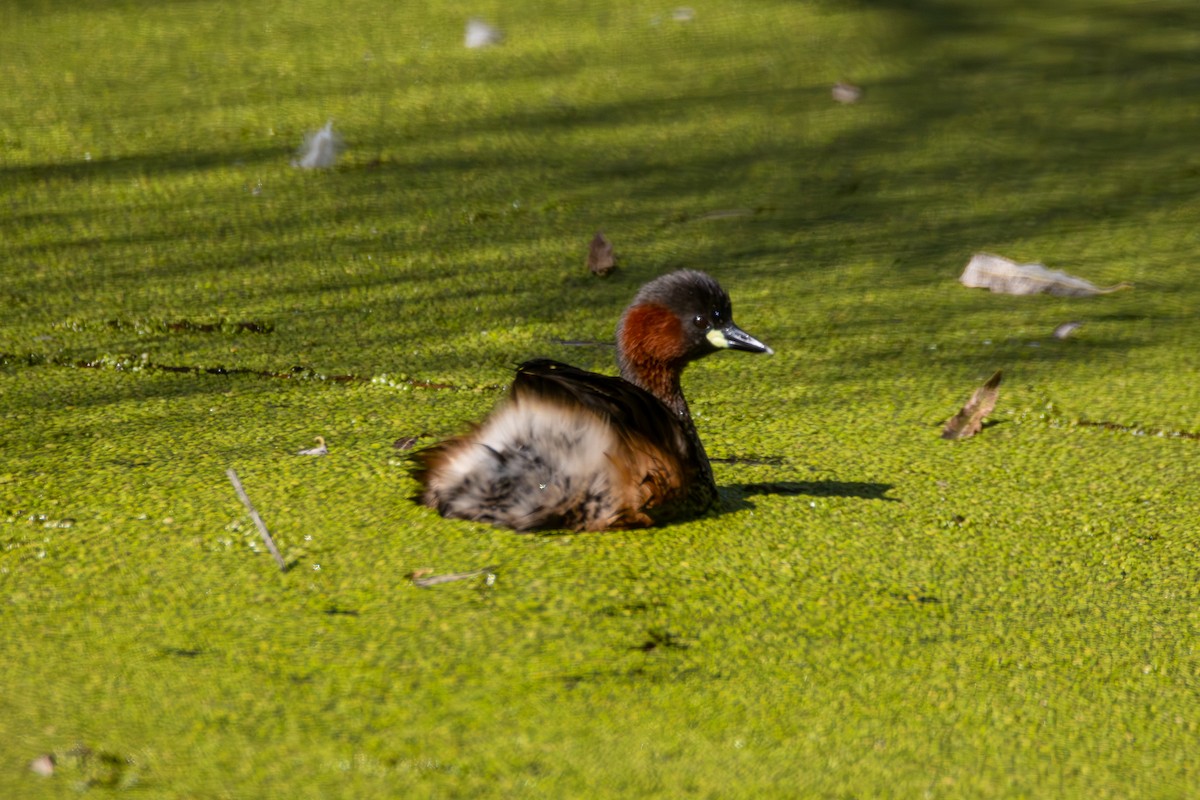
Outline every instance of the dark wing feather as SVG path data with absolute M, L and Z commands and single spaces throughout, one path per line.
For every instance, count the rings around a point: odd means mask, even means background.
M 610 421 L 618 431 L 631 437 L 640 438 L 652 445 L 670 452 L 685 453 L 691 450 L 686 432 L 678 419 L 662 402 L 648 392 L 621 378 L 602 375 L 548 359 L 534 359 L 519 365 L 512 387 L 513 396 L 519 400 L 524 393 L 572 404 L 579 404 Z

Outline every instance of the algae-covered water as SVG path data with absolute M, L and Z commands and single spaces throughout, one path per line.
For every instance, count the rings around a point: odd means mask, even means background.
M 1191 2 L 768 2 L 698 5 L 515 3 L 29 2 L 0 4 L 0 770 L 0 796 L 293 797 L 1187 797 L 1197 784 L 1200 458 L 1197 91 L 1200 86 L 1200 14 Z M 710 270 L 730 290 L 738 323 L 778 351 L 770 358 L 721 353 L 692 366 L 684 382 L 723 495 L 717 514 L 648 532 L 525 536 L 442 518 L 415 503 L 403 439 L 426 445 L 488 412 L 520 360 L 541 355 L 612 373 L 615 320 L 641 282 L 682 265 Z M 1013 297 L 960 287 L 956 276 L 979 250 L 1134 289 L 1090 298 Z M 1005 372 L 998 405 L 978 437 L 943 442 L 940 426 L 995 369 Z M 344 147 L 335 167 L 308 171 L 290 165 L 303 139 L 331 119 Z M 289 565 L 279 571 L 224 473 L 234 468 Z M 614 241 L 621 269 L 601 281 L 583 263 L 597 229 Z M 503 30 L 503 43 L 474 51 L 462 39 L 472 15 Z M 829 91 L 840 80 L 864 87 L 859 103 L 837 104 Z M 480 570 L 473 577 L 423 588 L 412 579 Z M 321 435 L 329 455 L 297 457 Z M 1066 340 L 1051 333 L 1067 320 L 1083 324 Z

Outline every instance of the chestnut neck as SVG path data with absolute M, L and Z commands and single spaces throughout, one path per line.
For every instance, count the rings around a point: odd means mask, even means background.
M 618 355 L 621 377 L 649 392 L 657 398 L 682 420 L 691 420 L 690 412 L 681 388 L 681 377 L 683 364 L 648 360 L 633 360 Z
M 629 307 L 623 316 L 618 331 L 618 364 L 622 378 L 654 395 L 682 420 L 690 422 L 690 413 L 681 388 L 681 374 L 688 361 L 682 323 L 673 311 L 655 302 Z
M 680 422 L 683 439 L 679 444 L 692 471 L 688 492 L 687 504 L 697 509 L 707 510 L 718 496 L 709 460 L 697 432 L 681 387 L 681 374 L 693 356 L 685 339 L 683 323 L 678 316 L 663 305 L 645 303 L 628 308 L 622 318 L 617 332 L 618 364 L 622 378 L 652 394 L 672 412 Z

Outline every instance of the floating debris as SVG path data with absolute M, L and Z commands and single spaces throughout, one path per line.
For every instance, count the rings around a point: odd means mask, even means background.
M 29 769 L 33 772 L 43 777 L 50 777 L 54 774 L 56 766 L 56 760 L 53 754 L 44 754 L 32 760 L 29 764 Z
M 649 629 L 647 633 L 647 639 L 642 643 L 629 649 L 636 650 L 646 653 L 650 653 L 661 648 L 688 649 L 689 645 L 685 643 L 675 634 L 667 630 L 659 629 Z
M 1200 441 L 1200 432 L 1178 430 L 1147 428 L 1135 425 L 1128 425 L 1107 421 L 1094 421 L 1079 419 L 1074 424 L 1083 427 L 1099 428 L 1111 431 L 1127 433 L 1137 436 L 1150 436 L 1158 438 L 1182 438 Z
M 1056 327 L 1053 332 L 1053 337 L 1058 340 L 1064 340 L 1071 336 L 1075 331 L 1081 327 L 1083 323 L 1076 321 L 1070 321 L 1061 324 Z
M 299 158 L 292 161 L 293 166 L 305 169 L 323 169 L 333 167 L 341 150 L 342 143 L 341 137 L 332 130 L 332 120 L 329 120 L 319 131 L 306 133 L 304 143 L 299 152 Z
M 466 47 L 470 49 L 476 49 L 501 44 L 504 37 L 500 30 L 477 18 L 473 18 L 467 21 L 464 42 Z
M 844 104 L 853 104 L 858 102 L 862 98 L 863 90 L 858 86 L 845 82 L 838 82 L 832 88 L 831 93 L 832 97 L 836 102 Z
M 1132 287 L 1129 283 L 1120 283 L 1110 287 L 1098 287 L 1088 281 L 1057 270 L 1050 270 L 1040 263 L 1020 264 L 1004 257 L 985 253 L 978 253 L 973 256 L 961 276 L 959 282 L 970 288 L 988 288 L 991 292 L 1015 295 L 1029 295 L 1045 293 L 1057 296 L 1072 297 L 1092 296 L 1109 293 Z
M 755 209 L 745 208 L 735 208 L 731 209 L 721 209 L 708 212 L 693 218 L 697 221 L 704 221 L 746 217 L 755 215 L 757 213 Z
M 590 243 L 586 264 L 591 273 L 600 277 L 604 277 L 610 274 L 616 267 L 616 261 L 612 243 L 606 238 L 602 232 L 597 232 Z
M 984 418 L 994 409 L 998 398 L 998 389 L 1003 373 L 998 369 L 985 384 L 975 390 L 969 400 L 959 412 L 947 422 L 942 434 L 942 439 L 955 440 L 969 438 L 980 432 Z
M 325 440 L 322 436 L 316 436 L 314 440 L 317 442 L 317 446 L 312 448 L 304 449 L 297 452 L 297 455 L 308 456 L 322 456 L 327 455 L 328 451 Z
M 233 485 L 239 497 L 248 510 L 253 521 L 258 529 L 263 540 L 269 551 L 283 573 L 287 571 L 287 566 L 263 521 L 247 495 L 234 469 L 229 467 L 226 471 L 227 476 Z
M 479 569 L 464 572 L 424 577 L 418 577 L 418 573 L 427 572 L 422 570 L 413 573 L 412 583 L 416 586 L 424 588 L 451 582 L 464 580 L 479 576 L 486 575 L 488 585 L 492 585 L 495 579 L 494 572 L 495 566 L 490 566 Z
M 692 22 L 695 18 L 695 10 L 689 7 L 680 7 L 673 10 L 671 16 L 673 21 L 682 23 L 687 22 Z

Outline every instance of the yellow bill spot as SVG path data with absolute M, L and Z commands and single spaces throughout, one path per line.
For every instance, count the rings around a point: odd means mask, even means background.
M 715 347 L 723 349 L 727 349 L 731 346 L 721 329 L 713 328 L 706 335 L 706 339 Z

